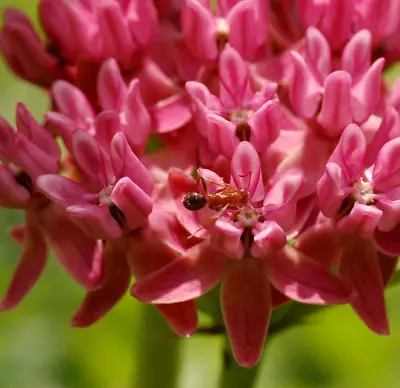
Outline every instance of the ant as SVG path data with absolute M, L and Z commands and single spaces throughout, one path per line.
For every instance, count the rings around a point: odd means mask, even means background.
M 194 211 L 200 210 L 208 204 L 209 208 L 216 211 L 227 210 L 233 210 L 240 211 L 247 204 L 249 195 L 248 190 L 243 188 L 239 189 L 227 183 L 218 183 L 199 176 L 197 179 L 201 185 L 203 193 L 195 192 L 191 192 L 185 195 L 182 200 L 184 207 L 189 210 Z M 212 193 L 209 193 L 207 187 L 207 182 L 215 185 L 221 188 Z M 249 173 L 251 176 L 251 171 Z

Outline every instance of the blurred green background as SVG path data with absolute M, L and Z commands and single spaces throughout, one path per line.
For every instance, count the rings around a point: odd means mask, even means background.
M 141 305 L 128 296 L 107 316 L 93 327 L 85 329 L 71 329 L 67 323 L 83 297 L 83 292 L 60 268 L 54 260 L 50 260 L 48 267 L 37 285 L 15 312 L 0 314 L 0 388 L 172 388 L 218 388 L 222 359 L 223 340 L 217 336 L 195 335 L 191 338 L 179 339 L 164 325 L 152 307 Z M 392 333 L 389 337 L 380 337 L 369 332 L 348 306 L 332 308 L 310 318 L 308 324 L 291 329 L 269 341 L 256 384 L 256 388 L 311 388 L 315 387 L 340 388 L 360 387 L 367 388 L 395 388 L 400 386 L 400 287 L 393 287 L 386 293 Z M 40 120 L 48 104 L 45 95 L 38 89 L 16 79 L 0 61 L 0 114 L 14 122 L 14 107 L 17 101 L 23 101 Z M 14 211 L 0 209 L 0 294 L 4 294 L 19 254 L 19 247 L 13 244 L 7 235 L 10 227 L 22 222 L 22 215 Z M 35 0 L 0 0 L 1 8 L 12 5 L 22 8 L 35 18 Z

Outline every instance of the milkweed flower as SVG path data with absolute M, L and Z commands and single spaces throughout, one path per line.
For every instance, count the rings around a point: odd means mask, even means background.
M 240 364 L 249 367 L 255 364 L 260 356 L 272 308 L 271 287 L 275 288 L 291 299 L 307 303 L 325 304 L 330 303 L 346 303 L 350 298 L 351 290 L 337 278 L 330 274 L 322 265 L 288 246 L 283 228 L 290 228 L 290 221 L 295 213 L 296 190 L 302 182 L 297 177 L 282 183 L 279 188 L 272 189 L 265 195 L 262 180 L 259 158 L 254 148 L 247 142 L 241 142 L 236 149 L 231 162 L 231 176 L 232 188 L 245 189 L 249 197 L 247 203 L 236 208 L 232 204 L 232 209 L 227 205 L 211 216 L 211 223 L 207 216 L 194 213 L 190 224 L 188 214 L 183 222 L 196 237 L 196 231 L 192 231 L 203 225 L 208 232 L 204 237 L 204 249 L 219 252 L 212 254 L 208 253 L 190 258 L 185 256 L 178 256 L 167 265 L 135 283 L 132 289 L 133 294 L 141 300 L 152 303 L 175 303 L 193 299 L 202 295 L 215 285 L 217 281 L 222 281 L 221 306 L 234 354 Z M 206 183 L 208 193 L 216 193 L 224 183 L 221 177 L 209 170 L 201 169 L 198 177 Z
M 143 302 L 153 304 L 177 335 L 191 336 L 198 327 L 196 300 L 221 283 L 221 310 L 235 358 L 241 366 L 251 367 L 259 361 L 273 309 L 291 301 L 319 305 L 349 303 L 369 328 L 380 335 L 390 333 L 383 292 L 395 270 L 400 248 L 400 196 L 397 158 L 400 135 L 399 80 L 389 87 L 383 73 L 400 57 L 397 1 L 286 0 L 282 1 L 240 0 L 211 2 L 207 0 L 103 0 L 39 0 L 38 15 L 45 35 L 39 37 L 27 16 L 17 9 L 6 9 L 0 35 L 0 47 L 5 61 L 17 76 L 42 88 L 50 103 L 42 124 L 36 121 L 24 105 L 17 105 L 16 129 L 0 117 L 0 206 L 25 211 L 25 224 L 14 228 L 10 236 L 21 245 L 22 253 L 8 289 L 0 303 L 2 311 L 15 308 L 36 283 L 45 266 L 50 248 L 63 267 L 87 292 L 71 321 L 72 327 L 90 326 L 106 315 L 127 291 Z

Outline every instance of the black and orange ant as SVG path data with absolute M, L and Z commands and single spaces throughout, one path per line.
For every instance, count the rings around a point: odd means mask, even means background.
M 209 208 L 216 211 L 225 210 L 233 210 L 240 211 L 248 203 L 249 195 L 248 190 L 243 188 L 239 189 L 231 185 L 224 182 L 221 183 L 215 182 L 201 176 L 196 179 L 200 182 L 203 193 L 195 192 L 190 192 L 183 197 L 182 201 L 185 208 L 192 211 L 196 211 L 201 209 L 208 205 Z M 212 193 L 208 193 L 207 182 L 221 188 Z

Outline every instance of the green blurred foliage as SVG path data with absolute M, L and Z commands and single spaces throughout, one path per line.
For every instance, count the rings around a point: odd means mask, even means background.
M 98 324 L 86 329 L 70 328 L 67 323 L 85 294 L 65 273 L 51 256 L 48 265 L 38 284 L 14 312 L 0 314 L 0 388 L 9 388 L 212 388 L 217 387 L 223 362 L 224 339 L 218 336 L 196 334 L 191 338 L 178 339 L 165 325 L 151 306 L 144 306 L 128 296 Z M 398 368 L 400 361 L 400 288 L 394 287 L 387 292 L 388 308 L 392 331 L 390 337 L 380 337 L 369 332 L 348 306 L 328 309 L 311 318 L 308 324 L 293 328 L 272 339 L 268 343 L 257 381 L 256 388 L 354 388 L 395 388 L 399 386 L 400 372 Z M 13 122 L 16 101 L 23 101 L 40 120 L 48 103 L 43 91 L 14 78 L 0 61 L 0 114 Z M 10 228 L 23 222 L 23 213 L 0 209 L 0 296 L 4 293 L 19 255 L 20 247 L 12 243 L 8 235 Z M 0 0 L 0 6 L 18 6 L 35 18 L 35 1 Z

